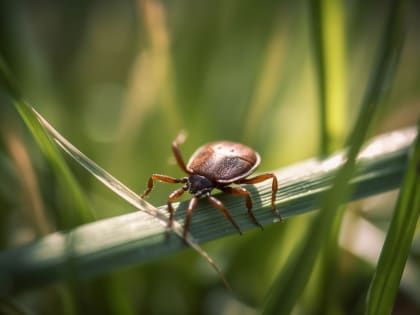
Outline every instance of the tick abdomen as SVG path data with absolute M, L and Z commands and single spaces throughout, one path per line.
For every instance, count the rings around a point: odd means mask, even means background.
M 197 149 L 190 159 L 187 165 L 187 169 L 192 173 L 201 175 L 217 183 L 232 183 L 247 176 L 253 172 L 260 163 L 260 156 L 250 148 L 242 144 L 226 141 L 220 141 L 207 144 Z

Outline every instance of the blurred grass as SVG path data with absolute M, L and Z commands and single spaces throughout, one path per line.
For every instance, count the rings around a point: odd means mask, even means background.
M 251 1 L 215 1 L 211 4 L 187 0 L 168 3 L 153 1 L 95 3 L 88 2 L 35 3 L 0 1 L 0 51 L 16 76 L 25 97 L 59 130 L 87 155 L 137 192 L 143 191 L 148 175 L 157 172 L 177 176 L 182 173 L 170 163 L 170 142 L 180 129 L 188 130 L 189 138 L 182 149 L 186 157 L 198 146 L 208 141 L 223 138 L 246 142 L 263 156 L 261 171 L 275 169 L 320 153 L 318 95 L 318 79 L 313 62 L 314 49 L 307 2 L 281 3 L 273 1 L 256 4 Z M 218 279 L 198 257 L 187 252 L 113 274 L 118 279 L 101 293 L 92 289 L 99 284 L 93 280 L 76 284 L 65 306 L 60 306 L 60 296 L 54 288 L 39 289 L 14 297 L 17 302 L 33 310 L 48 314 L 62 313 L 71 308 L 77 313 L 92 313 L 99 310 L 104 314 L 117 314 L 125 308 L 117 300 L 123 296 L 134 313 L 222 314 L 257 313 L 274 277 L 304 234 L 311 216 L 301 216 L 284 223 L 282 229 L 268 228 L 262 233 L 256 231 L 242 237 L 226 238 L 206 246 L 212 256 L 223 265 L 231 282 L 243 289 L 237 299 L 224 292 Z M 345 108 L 327 108 L 325 115 L 333 126 L 330 137 L 336 140 L 348 135 L 357 115 L 368 78 L 367 72 L 378 59 L 375 48 L 384 28 L 384 17 L 390 2 L 359 1 L 343 4 L 342 18 L 347 21 L 329 22 L 344 24 L 343 37 L 328 51 L 340 55 L 343 48 L 345 72 L 343 78 L 344 92 L 338 88 L 326 92 L 345 94 Z M 371 127 L 373 134 L 416 123 L 419 112 L 419 33 L 417 4 L 410 3 L 407 20 L 407 38 L 390 95 L 382 101 L 385 108 Z M 22 220 L 19 182 L 8 176 L 1 179 L 6 189 L 0 189 L 2 244 L 10 248 L 23 240 L 33 239 L 31 225 Z M 337 272 L 351 283 L 338 288 L 334 302 L 349 313 L 364 300 L 373 266 L 360 263 L 357 253 L 348 254 L 339 249 Z M 49 218 L 55 218 L 60 204 L 71 198 L 70 192 L 58 193 L 55 187 L 61 183 L 39 152 L 40 147 L 32 142 L 32 134 L 21 132 L 19 138 L 29 152 L 40 194 Z M 99 219 L 119 215 L 132 210 L 83 171 L 69 162 L 70 172 L 93 209 L 101 209 L 94 214 Z M 1 174 L 16 173 L 13 161 L 3 139 L 21 127 L 20 119 L 10 111 L 8 103 L 1 96 L 0 123 L 8 122 L 8 132 L 0 132 Z M 378 196 L 375 206 L 371 200 L 351 207 L 357 215 L 367 216 L 368 205 L 382 215 L 378 217 L 370 215 L 369 220 L 375 224 L 389 222 L 392 205 L 385 196 Z M 312 291 L 315 281 L 312 276 L 295 312 L 306 314 L 313 308 L 316 295 Z M 149 200 L 154 204 L 162 204 L 173 187 L 159 185 Z M 333 57 L 324 57 L 331 71 L 339 71 Z M 400 291 L 396 305 L 410 306 Z M 177 297 L 172 305 L 161 305 L 168 295 Z M 332 113 L 344 110 L 343 122 Z M 92 301 L 106 301 L 105 307 Z M 115 294 L 115 303 L 110 299 Z
M 311 1 L 309 6 L 310 12 L 310 23 L 313 47 L 314 63 L 317 75 L 318 107 L 320 140 L 319 149 L 320 157 L 325 156 L 342 145 L 344 139 L 346 110 L 347 106 L 346 83 L 347 74 L 346 67 L 346 21 L 345 17 L 344 4 L 339 1 L 317 0 L 319 1 Z
M 338 247 L 338 233 L 343 214 L 338 209 L 343 200 L 345 200 L 350 193 L 349 181 L 355 169 L 357 154 L 368 136 L 370 127 L 373 123 L 379 107 L 384 96 L 384 91 L 388 91 L 396 68 L 402 47 L 403 32 L 401 27 L 403 11 L 398 6 L 399 1 L 394 1 L 394 5 L 390 7 L 385 24 L 387 26 L 384 30 L 378 51 L 377 63 L 373 67 L 359 114 L 348 140 L 348 151 L 346 155 L 346 162 L 338 172 L 329 191 L 325 193 L 321 200 L 321 210 L 308 229 L 306 236 L 277 278 L 270 293 L 264 312 L 266 314 L 290 314 L 301 296 L 315 265 L 320 250 L 325 246 L 327 251 L 324 255 L 322 263 L 327 265 L 323 267 L 328 269 L 328 277 L 325 273 L 323 281 L 325 291 L 321 296 L 321 308 L 319 312 L 323 314 L 332 312 L 337 307 L 334 298 L 329 304 L 327 296 L 335 293 L 337 284 L 333 283 L 338 275 L 333 269 L 336 265 L 335 258 Z M 327 70 L 326 63 L 322 62 L 323 68 L 319 79 L 326 82 L 320 86 L 326 90 L 334 89 L 333 85 L 329 85 L 324 77 Z M 326 33 L 326 29 L 335 26 L 328 24 L 327 20 L 316 19 L 322 24 L 321 33 Z M 320 99 L 326 104 L 331 104 L 327 101 L 329 93 L 322 91 L 325 96 Z M 321 11 L 328 16 L 329 10 L 325 8 Z M 318 7 L 314 9 L 319 13 L 322 9 Z M 327 48 L 321 48 L 325 51 L 322 55 L 327 54 Z M 321 1 L 319 6 L 325 2 Z M 329 1 L 325 1 L 326 6 Z M 326 145 L 329 141 L 324 141 Z M 317 37 L 322 38 L 326 35 Z
M 21 102 L 16 101 L 15 105 L 17 109 L 26 123 L 38 144 L 54 170 L 56 177 L 62 179 L 59 181 L 60 189 L 65 192 L 62 197 L 68 197 L 68 200 L 62 203 L 63 207 L 57 208 L 61 210 L 57 213 L 57 228 L 62 229 L 68 229 L 76 226 L 80 224 L 89 222 L 93 220 L 93 215 L 85 196 L 66 163 L 54 144 L 52 139 L 45 133 L 41 124 L 36 120 L 31 111 L 30 108 Z
M 321 158 L 326 156 L 338 147 L 343 145 L 345 134 L 345 121 L 348 99 L 346 86 L 347 72 L 346 56 L 347 30 L 344 2 L 336 1 L 327 1 L 321 0 L 311 2 L 309 6 L 310 10 L 310 20 L 311 24 L 314 61 L 317 77 L 319 124 L 319 154 Z M 316 303 L 314 313 L 323 313 L 328 314 L 337 308 L 337 298 L 335 294 L 338 281 L 331 281 L 331 275 L 337 272 L 337 268 L 339 256 L 338 239 L 344 210 L 340 209 L 336 213 L 331 227 L 330 237 L 323 241 L 318 256 L 319 265 L 316 271 L 319 275 L 314 292 Z
M 388 314 L 392 312 L 393 306 L 405 265 L 410 252 L 411 246 L 420 214 L 420 178 L 419 174 L 420 158 L 420 135 L 417 139 L 413 146 L 409 162 L 399 196 L 394 214 L 391 220 L 390 226 L 385 240 L 374 276 L 370 286 L 367 302 L 366 314 Z M 417 127 L 420 131 L 420 120 Z

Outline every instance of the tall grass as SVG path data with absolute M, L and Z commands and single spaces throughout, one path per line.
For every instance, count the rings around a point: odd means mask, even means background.
M 144 0 L 139 2 L 45 4 L 41 5 L 1 3 L 0 52 L 12 71 L 0 64 L 1 106 L 0 174 L 4 175 L 0 188 L 2 254 L 21 250 L 18 240 L 36 240 L 33 223 L 25 221 L 24 209 L 32 207 L 19 196 L 27 177 L 7 145 L 11 135 L 26 149 L 37 186 L 32 192 L 42 201 L 50 229 L 60 231 L 30 245 L 46 251 L 25 251 L 26 268 L 65 257 L 52 249 L 71 246 L 75 276 L 63 281 L 64 285 L 26 289 L 25 279 L 11 284 L 1 279 L 1 287 L 14 285 L 22 290 L 1 299 L 0 312 L 10 306 L 47 314 L 66 313 L 138 314 L 224 314 L 291 313 L 306 314 L 313 313 L 390 312 L 395 296 L 418 297 L 420 293 L 398 285 L 414 232 L 416 199 L 410 199 L 416 187 L 415 172 L 409 167 L 394 219 L 389 214 L 394 208 L 389 195 L 377 195 L 374 199 L 337 208 L 358 186 L 349 186 L 359 148 L 371 135 L 416 122 L 418 114 L 418 81 L 417 14 L 415 10 L 403 11 L 404 2 L 373 3 L 317 1 L 310 6 L 304 2 L 288 3 L 268 2 L 256 4 L 250 1 L 200 3 L 192 1 L 170 3 Z M 151 172 L 182 176 L 171 159 L 170 143 L 180 129 L 188 130 L 189 138 L 182 148 L 186 158 L 202 143 L 221 138 L 245 142 L 262 155 L 261 171 L 278 170 L 288 165 L 320 154 L 326 156 L 342 146 L 347 135 L 347 162 L 335 176 L 334 185 L 320 197 L 308 200 L 302 193 L 314 193 L 317 181 L 312 172 L 325 164 L 302 164 L 297 168 L 278 173 L 281 189 L 278 193 L 280 210 L 284 210 L 285 222 L 273 225 L 268 206 L 269 186 L 250 187 L 257 215 L 264 222 L 265 230 L 253 229 L 244 211 L 241 198 L 221 197 L 237 216 L 246 233 L 241 237 L 231 233 L 229 223 L 204 203 L 200 203 L 192 224 L 192 236 L 199 241 L 216 240 L 203 246 L 222 269 L 233 289 L 233 294 L 225 290 L 219 277 L 192 251 L 179 251 L 186 246 L 175 236 L 166 241 L 163 225 L 133 212 L 133 208 L 56 148 L 51 136 L 46 136 L 21 102 L 22 98 L 27 101 L 76 147 L 134 191 L 141 192 Z M 380 233 L 385 234 L 390 223 L 385 246 L 377 268 L 356 252 L 349 252 L 338 245 L 342 216 L 349 212 L 379 228 Z M 373 169 L 358 176 L 361 191 L 368 191 L 373 182 L 385 192 L 396 177 L 374 181 L 405 163 L 403 158 L 378 172 Z M 153 206 L 163 205 L 174 186 L 158 184 L 148 200 Z M 54 263 L 40 272 L 29 273 L 35 284 L 67 278 L 53 272 Z M 319 214 L 296 215 L 305 212 L 309 204 L 322 208 Z M 405 252 L 390 251 L 401 236 Z M 416 298 L 400 299 L 406 307 L 416 307 Z M 181 202 L 176 218 L 182 223 L 185 202 Z M 75 236 L 68 245 L 60 246 L 63 235 Z M 406 232 L 398 223 L 408 219 L 412 222 Z M 402 46 L 402 33 L 407 25 L 406 45 Z M 391 148 L 396 138 L 381 145 Z M 376 156 L 371 165 L 383 165 Z M 392 274 L 392 284 L 382 281 Z M 332 273 L 338 283 L 331 284 Z M 297 175 L 308 174 L 305 181 Z M 159 227 L 156 233 L 147 227 Z

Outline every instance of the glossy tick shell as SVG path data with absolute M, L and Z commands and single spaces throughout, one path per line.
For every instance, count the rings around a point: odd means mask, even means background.
M 203 176 L 216 183 L 225 184 L 233 183 L 248 176 L 253 173 L 260 163 L 260 155 L 247 146 L 239 143 L 224 141 L 215 142 L 209 143 L 197 149 L 191 157 L 186 167 L 189 173 Z

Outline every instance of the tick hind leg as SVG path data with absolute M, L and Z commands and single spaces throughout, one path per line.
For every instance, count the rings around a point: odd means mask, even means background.
M 276 198 L 276 194 L 278 189 L 278 184 L 277 177 L 272 173 L 267 173 L 265 174 L 257 175 L 257 176 L 250 178 L 246 178 L 241 180 L 236 183 L 241 184 L 253 184 L 261 182 L 270 179 L 272 179 L 272 191 L 271 202 L 272 210 L 275 216 L 279 217 L 281 220 L 281 218 L 280 214 L 275 205 Z
M 253 204 L 252 206 L 252 201 L 249 193 L 245 188 L 239 187 L 228 187 L 230 186 L 221 188 L 222 191 L 229 194 L 236 195 L 243 195 L 245 198 L 246 205 L 248 210 L 248 214 L 254 223 L 256 225 L 263 229 L 262 225 L 259 223 L 254 214 L 252 210 Z
M 242 232 L 239 226 L 233 218 L 231 214 L 224 205 L 221 201 L 214 197 L 209 193 L 208 192 L 207 197 L 208 201 L 215 207 L 222 212 L 222 213 L 232 224 L 237 230 L 240 233 L 238 234 L 242 234 Z

